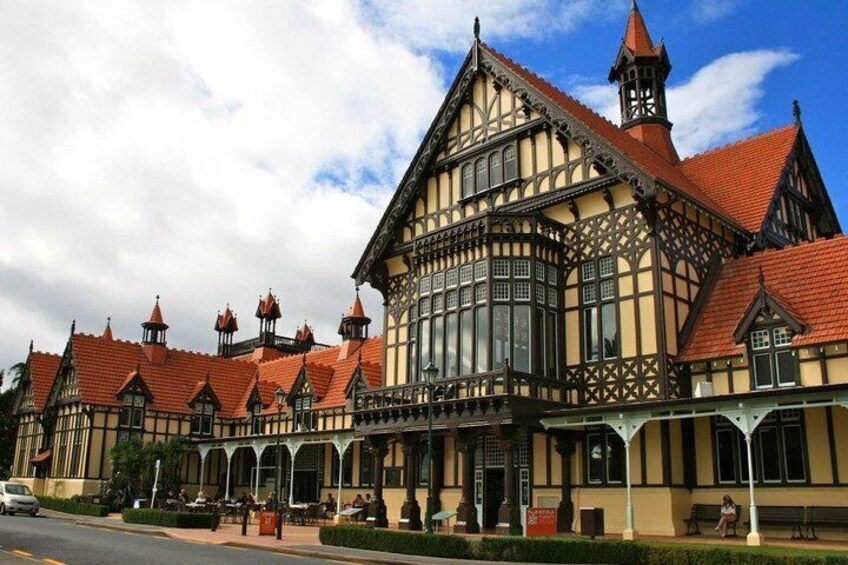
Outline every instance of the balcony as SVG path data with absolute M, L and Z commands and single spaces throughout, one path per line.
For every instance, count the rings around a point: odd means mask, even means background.
M 432 389 L 433 419 L 436 426 L 449 427 L 491 423 L 514 423 L 535 424 L 539 413 L 550 409 L 566 407 L 576 401 L 576 389 L 568 382 L 514 371 L 508 368 L 497 371 L 439 379 Z M 354 395 L 354 424 L 358 429 L 396 431 L 401 427 L 406 430 L 425 428 L 427 424 L 430 389 L 424 381 L 370 390 L 358 390 Z
M 259 337 L 246 340 L 231 344 L 226 346 L 222 354 L 227 357 L 233 357 L 251 354 L 256 348 L 263 347 L 269 347 L 288 354 L 296 354 L 327 349 L 329 345 L 301 341 L 296 339 L 267 333 Z

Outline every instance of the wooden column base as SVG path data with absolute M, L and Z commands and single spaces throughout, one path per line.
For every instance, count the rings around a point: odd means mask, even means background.
M 384 528 L 388 527 L 387 512 L 385 504 L 382 500 L 373 500 L 369 508 L 368 518 L 366 520 L 366 524 L 373 527 Z
M 498 510 L 498 523 L 496 526 L 496 534 L 501 535 L 522 535 L 523 532 L 520 517 L 520 509 L 517 504 L 504 502 Z
M 414 499 L 405 501 L 401 509 L 401 518 L 398 524 L 398 528 L 402 530 L 417 531 L 422 530 L 421 510 L 417 500 Z
M 573 531 L 574 510 L 572 501 L 562 500 L 559 504 L 557 510 L 557 533 L 572 533 Z
M 474 505 L 461 502 L 457 510 L 456 522 L 454 526 L 454 533 L 460 533 L 475 534 L 480 533 L 480 527 L 477 516 L 477 510 Z

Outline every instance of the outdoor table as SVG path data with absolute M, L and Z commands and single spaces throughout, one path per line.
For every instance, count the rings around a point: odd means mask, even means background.
M 206 503 L 199 503 L 193 502 L 195 503 L 188 503 L 185 505 L 188 511 L 191 512 L 197 512 L 199 508 L 200 509 L 205 509 L 206 505 Z
M 363 509 L 362 507 L 350 507 L 352 508 L 347 508 L 338 513 L 338 516 L 346 521 L 353 519 L 356 519 L 357 515 L 361 513 Z
M 292 523 L 294 523 L 296 519 L 301 525 L 305 525 L 305 515 L 308 504 L 293 504 L 289 506 L 292 517 Z
M 438 522 L 439 524 L 438 528 L 440 529 L 442 521 L 447 521 L 446 531 L 450 534 L 450 519 L 457 515 L 457 511 L 442 511 L 433 515 L 431 519 L 435 522 Z

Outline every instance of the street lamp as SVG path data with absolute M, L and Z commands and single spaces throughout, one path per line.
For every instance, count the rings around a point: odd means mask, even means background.
M 439 371 L 431 360 L 422 370 L 428 393 L 428 428 L 427 451 L 428 489 L 425 518 L 425 531 L 429 534 L 433 533 L 432 522 L 433 507 L 432 492 L 433 475 L 432 468 L 433 428 L 433 421 L 432 404 L 435 385 Z
M 280 435 L 282 435 L 283 423 L 283 404 L 286 399 L 286 394 L 283 390 L 283 387 L 278 386 L 274 393 L 274 397 L 277 402 L 277 481 L 274 485 L 274 489 L 276 493 L 275 499 L 277 515 L 277 539 L 282 539 L 283 535 L 283 522 L 281 514 L 280 495 L 281 495 L 280 484 L 282 481 L 283 467 L 282 463 L 283 459 L 283 455 L 280 449 Z

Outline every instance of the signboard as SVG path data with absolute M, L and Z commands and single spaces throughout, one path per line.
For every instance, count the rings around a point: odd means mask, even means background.
M 531 507 L 526 510 L 526 536 L 536 536 L 557 535 L 557 508 L 552 508 Z
M 259 535 L 275 535 L 276 517 L 276 513 L 272 511 L 261 511 L 259 514 Z

